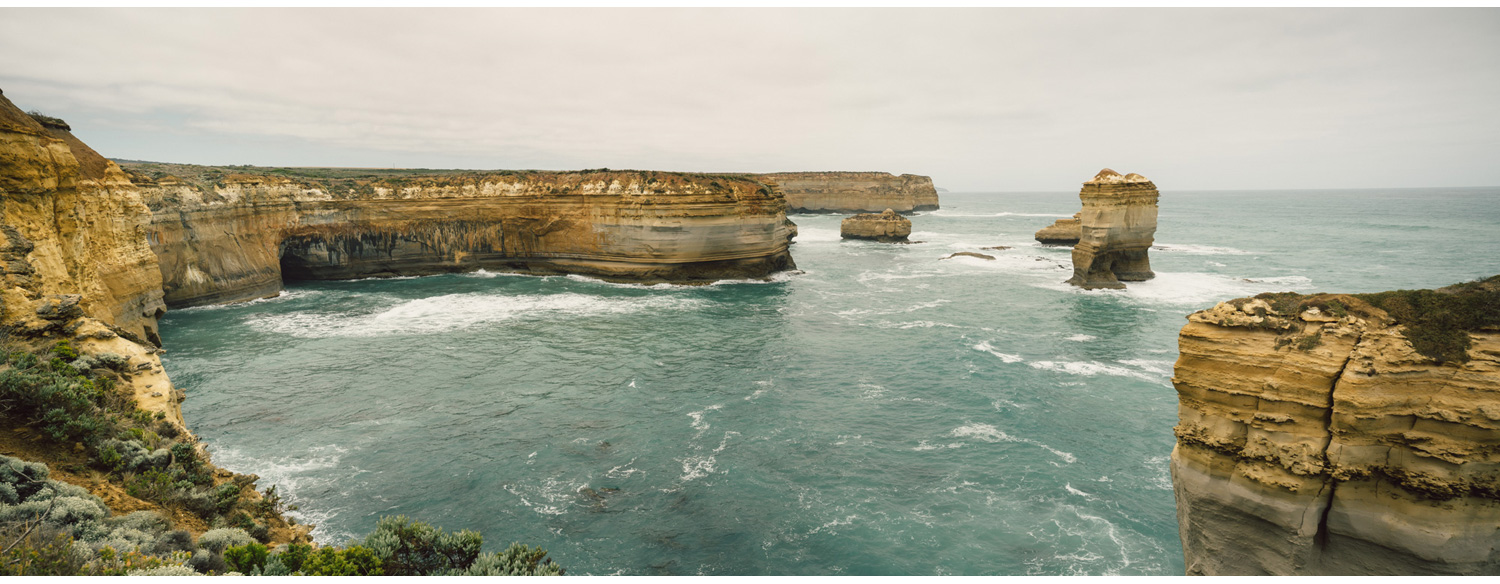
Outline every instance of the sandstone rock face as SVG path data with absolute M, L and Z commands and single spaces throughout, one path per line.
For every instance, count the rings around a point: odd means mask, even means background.
M 905 242 L 911 231 L 911 221 L 901 216 L 891 209 L 887 209 L 883 212 L 878 214 L 860 214 L 844 219 L 841 223 L 841 236 L 846 239 L 864 239 L 885 242 Z
M 48 328 L 47 320 L 37 315 L 38 304 L 58 295 L 77 294 L 80 314 L 149 338 L 155 336 L 156 322 L 164 308 L 156 259 L 145 242 L 145 227 L 151 215 L 121 169 L 97 154 L 62 128 L 44 128 L 0 95 L 0 265 L 3 269 L 0 318 L 15 327 L 36 332 Z
M 1302 296 L 1285 294 L 1230 301 L 1192 315 L 1180 335 L 1180 355 L 1173 380 L 1179 395 L 1179 422 L 1171 465 L 1187 573 L 1214 575 L 1303 575 L 1500 574 L 1500 327 L 1490 324 L 1476 330 L 1448 332 L 1468 336 L 1467 361 L 1439 363 L 1414 349 L 1407 336 L 1411 325 L 1398 323 L 1387 312 L 1350 295 Z M 1500 316 L 1500 278 L 1491 278 L 1490 312 Z
M 1110 169 L 1103 169 L 1079 192 L 1084 207 L 1080 214 L 1080 237 L 1072 252 L 1074 275 L 1067 282 L 1086 289 L 1103 288 L 1124 288 L 1123 281 L 1144 281 L 1154 277 L 1147 253 L 1153 242 L 1156 227 L 1159 195 L 1154 183 L 1137 174 L 1122 175 Z
M 182 427 L 177 393 L 167 381 L 158 356 L 157 320 L 163 312 L 160 271 L 145 238 L 150 212 L 121 169 L 82 144 L 61 123 L 43 127 L 0 94 L 0 325 L 11 342 L 42 347 L 59 340 L 70 340 L 83 354 L 108 352 L 127 357 L 137 373 L 119 386 L 132 393 L 143 410 L 163 413 Z
M 1077 213 L 1070 219 L 1057 219 L 1053 225 L 1043 228 L 1035 233 L 1035 239 L 1039 242 L 1046 245 L 1074 245 L 1079 242 L 1081 234 L 1081 213 Z
M 877 213 L 888 208 L 901 213 L 939 209 L 938 195 L 930 177 L 905 174 L 898 176 L 880 172 L 792 172 L 758 175 L 758 179 L 779 185 L 785 194 L 789 211 L 795 213 Z
M 277 294 L 284 279 L 337 279 L 489 270 L 544 274 L 576 273 L 633 282 L 694 282 L 733 278 L 757 278 L 795 267 L 787 248 L 796 226 L 786 220 L 784 198 L 771 187 L 747 178 L 660 172 L 517 172 L 419 176 L 361 181 L 340 181 L 229 174 L 210 184 L 190 184 L 169 176 L 137 181 L 154 214 L 149 238 L 159 258 L 167 305 L 177 307 L 253 299 Z

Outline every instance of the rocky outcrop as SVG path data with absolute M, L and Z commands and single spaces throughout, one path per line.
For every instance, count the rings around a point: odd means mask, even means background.
M 1066 245 L 1071 246 L 1079 243 L 1081 232 L 1081 213 L 1077 213 L 1071 218 L 1056 220 L 1054 224 L 1035 232 L 1035 239 L 1045 245 Z
M 157 320 L 163 312 L 160 274 L 155 257 L 146 242 L 146 227 L 151 215 L 121 169 L 75 139 L 62 121 L 45 118 L 46 126 L 27 115 L 0 94 L 0 270 L 0 330 L 10 343 L 43 345 L 58 340 L 71 340 L 83 353 L 112 353 L 126 358 L 136 374 L 119 382 L 146 411 L 161 412 L 181 426 L 178 396 L 164 375 L 158 355 Z
M 164 308 L 156 259 L 145 241 L 149 212 L 121 169 L 75 139 L 60 120 L 43 126 L 0 95 L 0 266 L 3 270 L 0 294 L 0 318 L 15 333 L 33 336 L 56 330 L 59 321 L 37 313 L 37 309 L 59 302 L 62 295 L 74 295 L 78 316 L 97 320 L 143 338 L 156 337 L 156 322 Z
M 759 278 L 794 267 L 788 248 L 795 226 L 786 220 L 784 198 L 770 186 L 743 177 L 643 171 L 528 172 L 460 173 L 357 179 L 329 179 L 225 173 L 206 182 L 191 182 L 172 175 L 152 177 L 142 172 L 137 180 L 154 214 L 149 239 L 160 260 L 166 303 L 174 307 L 227 302 L 276 295 L 284 280 L 326 279 L 433 274 L 481 269 L 539 274 L 585 274 L 616 281 L 693 283 L 732 278 Z
M 882 172 L 790 172 L 758 175 L 759 180 L 779 185 L 785 196 L 790 213 L 876 213 L 888 208 L 901 213 L 935 210 L 939 208 L 938 194 L 930 177 L 906 174 L 898 176 Z
M 860 214 L 844 219 L 841 223 L 841 236 L 846 239 L 863 239 L 884 242 L 905 242 L 911 232 L 911 220 L 901 216 L 891 209 L 887 209 L 881 213 Z
M 1090 181 L 1085 183 L 1080 193 L 1083 209 L 1080 213 L 1080 237 L 1072 252 L 1074 275 L 1066 282 L 1086 289 L 1105 288 L 1125 288 L 1121 282 L 1149 280 L 1154 277 L 1147 253 L 1153 242 L 1156 227 L 1158 193 L 1154 184 L 1141 175 L 1135 174 L 1122 175 L 1110 169 L 1103 169 Z
M 1351 575 L 1500 574 L 1500 276 L 1484 282 L 1433 291 L 1401 291 L 1371 295 L 1322 295 L 1270 294 L 1230 301 L 1191 315 L 1180 335 L 1180 355 L 1173 380 L 1179 395 L 1179 419 L 1171 466 L 1187 573 L 1214 575 Z

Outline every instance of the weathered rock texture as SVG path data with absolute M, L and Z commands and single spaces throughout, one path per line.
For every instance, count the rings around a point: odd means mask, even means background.
M 171 175 L 136 178 L 154 215 L 149 239 L 160 260 L 166 304 L 177 307 L 245 300 L 277 294 L 284 279 L 329 279 L 446 273 L 481 269 L 542 274 L 577 273 L 621 281 L 686 283 L 731 278 L 757 278 L 795 267 L 787 248 L 795 226 L 785 219 L 785 200 L 773 187 L 743 177 L 640 171 L 458 173 L 364 179 L 325 179 L 225 173 L 209 182 L 189 182 Z
M 911 232 L 911 220 L 901 216 L 891 209 L 887 209 L 881 213 L 860 214 L 844 219 L 841 223 L 841 234 L 844 239 L 864 239 L 885 242 L 905 242 Z
M 1054 224 L 1035 232 L 1035 239 L 1039 242 L 1046 245 L 1074 245 L 1079 242 L 1081 233 L 1081 213 L 1077 213 L 1071 218 L 1056 220 Z
M 898 176 L 881 172 L 791 172 L 759 175 L 757 179 L 777 184 L 785 194 L 789 210 L 795 213 L 876 213 L 888 208 L 901 213 L 939 209 L 938 195 L 930 177 L 906 174 Z
M 1067 282 L 1087 289 L 1102 288 L 1124 288 L 1123 281 L 1144 281 L 1155 277 L 1149 265 L 1148 250 L 1153 242 L 1156 227 L 1158 193 L 1155 184 L 1138 174 L 1123 175 L 1105 168 L 1084 185 L 1080 193 L 1083 209 L 1079 215 L 1081 223 L 1079 240 L 1072 252 L 1074 275 Z
M 1483 284 L 1433 291 L 1383 293 L 1379 295 L 1266 295 L 1226 302 L 1192 315 L 1180 335 L 1180 355 L 1173 380 L 1181 404 L 1171 465 L 1187 574 L 1221 575 L 1500 574 L 1500 276 Z
M 164 412 L 181 425 L 177 395 L 164 376 L 157 352 L 156 322 L 164 309 L 157 261 L 146 242 L 146 225 L 150 219 L 149 211 L 121 169 L 72 137 L 65 124 L 53 122 L 44 127 L 0 95 L 0 271 L 0 332 L 12 342 L 42 344 L 68 338 L 85 353 L 109 352 L 128 357 L 137 374 L 120 385 L 132 392 L 143 410 Z

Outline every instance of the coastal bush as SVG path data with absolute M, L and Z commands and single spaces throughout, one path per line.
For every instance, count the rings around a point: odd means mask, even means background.
M 230 547 L 241 546 L 256 543 L 254 539 L 242 529 L 236 528 L 221 528 L 208 531 L 199 537 L 197 543 L 199 547 L 215 553 L 222 553 Z
M 248 574 L 260 574 L 266 563 L 267 557 L 267 547 L 259 543 L 252 543 L 243 545 L 231 547 L 224 550 L 223 557 L 230 568 L 237 572 Z
M 1490 327 L 1500 326 L 1500 276 L 1433 290 L 1399 290 L 1354 296 L 1383 310 L 1405 329 L 1401 332 L 1417 352 L 1440 363 L 1463 363 L 1469 360 L 1468 352 L 1470 340 L 1468 332 Z
M 468 530 L 451 533 L 422 522 L 412 521 L 405 516 L 382 517 L 377 523 L 377 528 L 364 539 L 364 545 L 380 559 L 386 573 L 390 575 L 435 575 L 468 568 L 479 555 L 484 540 L 479 533 Z
M 304 575 L 313 576 L 367 576 L 384 575 L 381 565 L 381 560 L 370 550 L 362 546 L 356 545 L 341 549 L 326 547 L 320 548 L 310 554 L 299 571 Z
M 0 491 L 6 499 L 0 503 L 0 551 L 0 573 L 28 575 L 119 575 L 133 570 L 184 564 L 190 559 L 187 553 L 162 544 L 163 539 L 169 539 L 169 521 L 152 511 L 140 511 L 113 518 L 104 502 L 80 487 L 51 479 L 47 465 L 0 456 Z M 180 532 L 191 546 L 191 536 Z
M 286 546 L 286 549 L 268 557 L 267 570 L 267 575 L 278 575 L 269 573 L 272 561 L 288 570 L 285 575 L 295 573 L 301 570 L 304 564 L 313 551 L 311 545 L 294 543 Z
M 502 552 L 489 554 L 481 554 L 470 567 L 455 575 L 476 576 L 534 576 L 563 575 L 564 570 L 557 564 L 546 558 L 548 552 L 540 547 L 534 548 L 518 543 L 512 543 L 510 547 Z

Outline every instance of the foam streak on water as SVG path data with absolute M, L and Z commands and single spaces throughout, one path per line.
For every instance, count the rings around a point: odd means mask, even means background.
M 451 529 L 480 529 L 492 551 L 516 540 L 542 546 L 572 574 L 1016 574 L 1180 574 L 1183 570 L 1169 469 L 1177 402 L 1170 380 L 1184 315 L 1224 300 L 1269 291 L 1368 291 L 1432 287 L 1499 273 L 1500 191 L 1431 190 L 1275 193 L 1162 193 L 1154 279 L 1119 290 L 1080 290 L 1062 283 L 1071 274 L 1070 249 L 1037 245 L 1031 234 L 1078 209 L 1077 192 L 1003 195 L 944 194 L 942 211 L 913 214 L 915 244 L 895 245 L 839 239 L 839 215 L 801 215 L 793 256 L 803 272 L 709 286 L 613 284 L 586 277 L 519 277 L 484 271 L 408 279 L 296 284 L 275 300 L 170 312 L 162 324 L 167 370 L 188 395 L 183 414 L 221 465 L 260 475 L 294 502 L 320 542 L 336 544 L 369 531 L 381 515 L 405 514 Z M 941 259 L 959 250 L 996 257 Z

